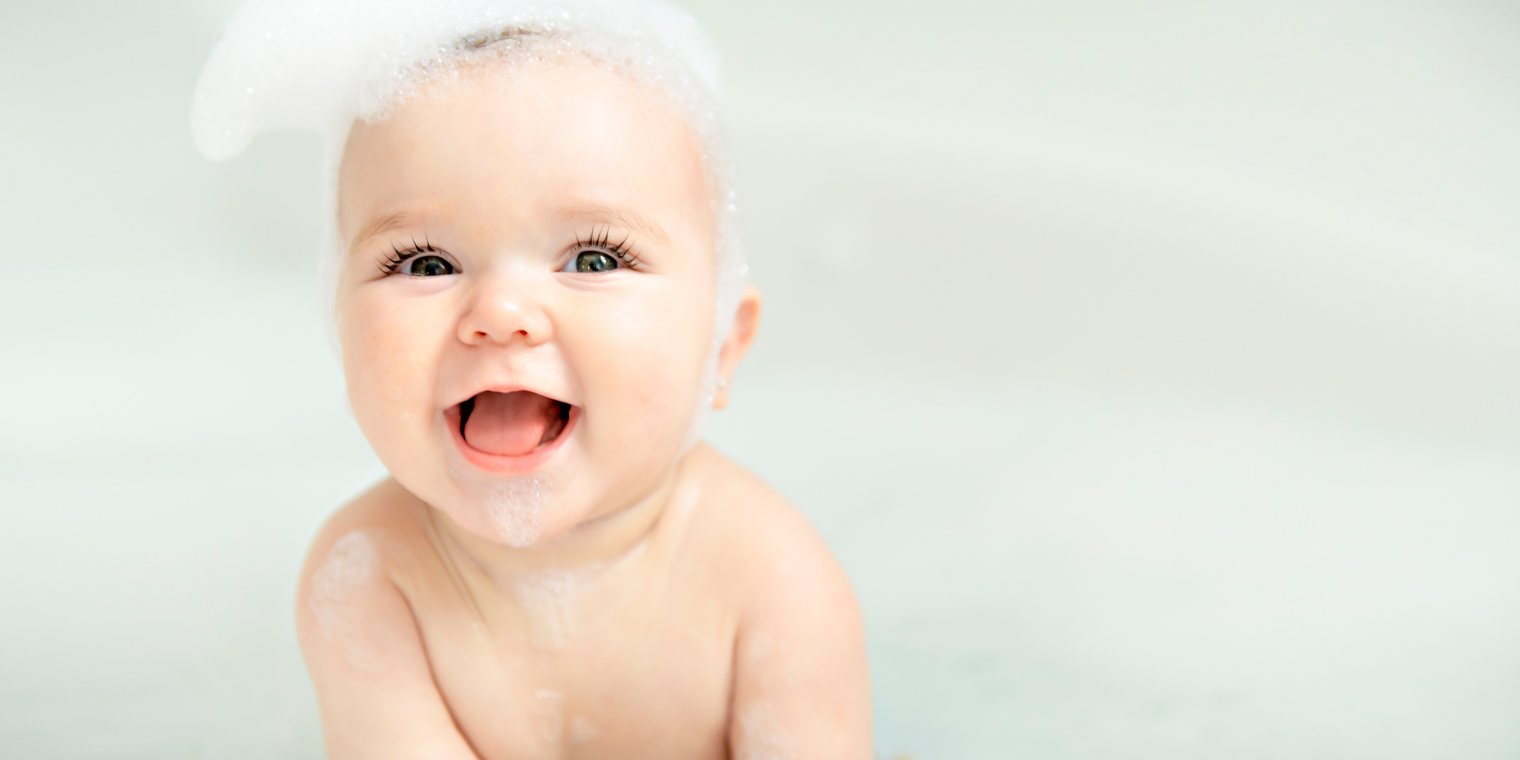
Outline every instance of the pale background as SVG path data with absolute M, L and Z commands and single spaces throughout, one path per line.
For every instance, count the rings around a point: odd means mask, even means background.
M 883 755 L 954 758 L 1520 758 L 1520 158 L 1520 7 L 1511 2 L 1014 2 L 712 1 L 690 4 L 726 54 L 731 131 L 742 173 L 744 237 L 769 307 L 761 339 L 710 439 L 790 496 L 815 520 L 855 581 L 868 616 Z M 192 84 L 231 2 L 0 4 L 0 682 L 0 756 L 34 758 L 314 757 L 320 752 L 313 702 L 291 631 L 291 589 L 304 544 L 328 511 L 382 474 L 348 415 L 321 325 L 314 258 L 319 236 L 317 141 L 308 135 L 266 135 L 230 164 L 208 165 L 191 148 L 186 117 Z

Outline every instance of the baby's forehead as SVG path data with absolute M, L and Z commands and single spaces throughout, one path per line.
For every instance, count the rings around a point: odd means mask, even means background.
M 414 113 L 433 107 L 441 100 L 451 100 L 455 108 L 474 106 L 478 109 L 497 109 L 506 115 L 529 108 L 556 111 L 581 110 L 568 116 L 658 122 L 696 146 L 703 138 L 679 102 L 657 85 L 622 66 L 607 63 L 587 53 L 572 49 L 532 56 L 478 54 L 414 77 L 399 85 L 387 108 L 355 121 L 373 125 L 393 121 L 399 114 Z
M 481 57 L 414 83 L 406 98 L 377 120 L 356 120 L 349 134 L 340 172 L 339 206 L 348 237 L 369 223 L 352 216 L 394 211 L 396 206 L 439 205 L 442 198 L 453 198 L 448 212 L 467 215 L 471 210 L 471 188 L 491 187 L 477 196 L 500 198 L 501 185 L 518 185 L 512 192 L 531 193 L 543 214 L 573 214 L 619 222 L 622 229 L 658 230 L 660 225 L 643 220 L 696 209 L 712 227 L 717 224 L 711 167 L 696 130 L 662 92 L 626 72 L 586 56 L 563 54 L 552 57 Z

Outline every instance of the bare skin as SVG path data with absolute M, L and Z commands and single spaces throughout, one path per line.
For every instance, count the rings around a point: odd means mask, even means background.
M 705 445 L 685 445 L 698 404 L 726 405 L 727 387 L 759 324 L 759 296 L 746 292 L 717 354 L 717 387 L 703 389 L 715 331 L 714 225 L 699 144 L 657 93 L 586 63 L 564 62 L 474 75 L 432 85 L 383 123 L 354 125 L 341 171 L 339 225 L 348 248 L 340 280 L 339 324 L 351 404 L 361 428 L 392 476 L 336 514 L 313 542 L 298 590 L 297 616 L 302 649 L 317 690 L 328 752 L 332 758 L 869 758 L 869 689 L 860 612 L 844 574 L 803 517 L 765 485 Z M 573 410 L 563 434 L 522 455 L 483 454 L 463 437 L 461 409 L 490 393 L 535 393 Z

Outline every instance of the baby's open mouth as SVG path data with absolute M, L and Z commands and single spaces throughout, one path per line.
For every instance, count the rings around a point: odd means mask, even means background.
M 470 446 L 483 452 L 500 456 L 522 456 L 553 443 L 565 430 L 570 417 L 572 405 L 529 391 L 499 392 L 485 391 L 459 404 L 460 434 Z

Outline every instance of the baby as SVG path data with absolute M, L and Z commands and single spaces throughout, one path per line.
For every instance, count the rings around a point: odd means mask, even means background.
M 334 758 L 866 758 L 871 756 L 869 690 L 860 613 L 844 574 L 801 514 L 757 479 L 698 441 L 704 412 L 726 406 L 733 373 L 757 332 L 761 299 L 743 284 L 728 219 L 727 181 L 706 105 L 689 93 L 705 75 L 679 34 L 690 22 L 664 6 L 623 3 L 499 7 L 490 3 L 418 3 L 418 8 L 327 3 L 318 12 L 269 1 L 245 8 L 229 28 L 198 86 L 195 125 L 203 150 L 225 156 L 258 127 L 300 125 L 299 119 L 257 114 L 259 96 L 273 85 L 267 60 L 239 68 L 227 57 L 288 55 L 293 80 L 329 81 L 304 100 L 357 101 L 356 111 L 307 119 L 340 119 L 335 144 L 336 322 L 351 410 L 390 477 L 333 515 L 312 544 L 296 595 L 299 638 L 317 692 L 328 755 Z M 411 51 L 382 47 L 392 84 L 322 73 L 364 68 L 300 64 L 301 40 L 261 49 L 258 34 L 306 25 L 316 46 L 327 44 L 322 25 L 365 24 L 388 14 L 444 31 Z M 289 81 L 270 101 L 303 102 Z M 333 94 L 357 81 L 358 96 Z

